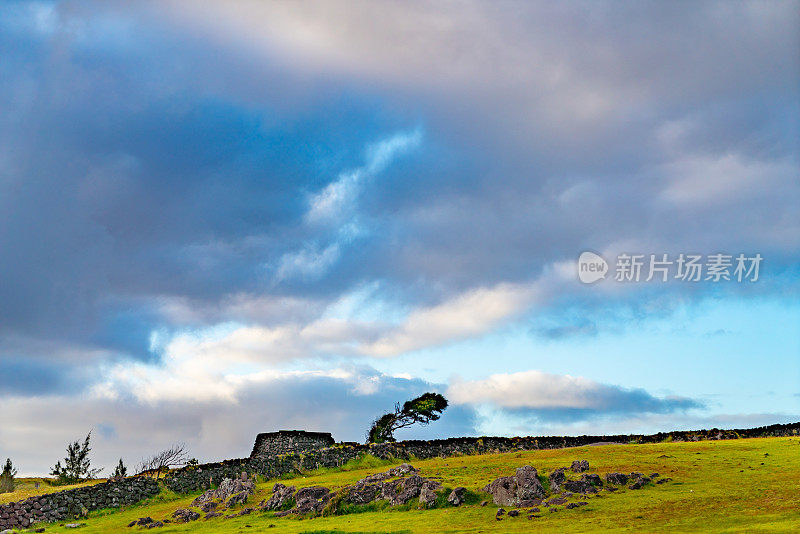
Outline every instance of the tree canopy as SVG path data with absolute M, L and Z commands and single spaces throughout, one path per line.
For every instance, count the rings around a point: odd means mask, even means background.
M 448 401 L 442 394 L 427 392 L 420 396 L 405 402 L 402 406 L 397 402 L 394 411 L 383 415 L 374 421 L 368 435 L 368 443 L 374 443 L 391 442 L 395 441 L 394 432 L 399 429 L 410 426 L 416 423 L 426 425 L 439 419 L 441 414 L 448 407 Z

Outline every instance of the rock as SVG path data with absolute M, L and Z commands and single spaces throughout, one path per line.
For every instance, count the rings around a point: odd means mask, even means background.
M 423 483 L 428 481 L 416 474 L 407 478 L 385 483 L 382 490 L 382 497 L 388 499 L 392 506 L 405 504 L 412 499 L 419 497 Z
M 264 506 L 264 509 L 269 510 L 276 510 L 283 507 L 293 496 L 295 492 L 295 487 L 293 486 L 288 487 L 277 482 L 273 488 L 273 494 Z
M 68 528 L 72 529 L 76 528 L 80 528 L 87 525 L 84 523 L 70 523 L 64 525 L 64 528 Z
M 589 469 L 589 464 L 587 460 L 574 460 L 571 465 L 570 468 L 573 472 L 578 473 L 583 472 Z
M 496 513 L 496 516 L 501 516 L 505 514 L 506 510 L 502 508 L 499 508 Z
M 649 476 L 649 478 L 654 479 L 654 478 L 658 478 L 660 476 L 659 473 L 651 473 Z
M 126 526 L 131 527 L 132 527 L 136 525 L 137 523 L 137 521 L 135 520 L 131 522 Z M 2 534 L 1 532 L 0 534 Z
M 153 522 L 152 518 L 148 516 L 149 517 L 145 517 L 139 518 L 136 524 L 139 525 L 145 525 L 149 524 Z
M 587 505 L 588 505 L 588 502 L 582 501 L 580 502 L 574 502 L 570 503 L 565 506 L 566 509 L 572 509 Z
M 656 484 L 662 484 L 667 482 L 672 481 L 672 479 L 668 477 L 664 478 L 662 478 L 657 481 L 656 480 Z
M 498 478 L 483 488 L 483 491 L 491 494 L 494 504 L 501 506 L 516 506 L 518 502 L 517 493 L 517 485 L 516 478 L 511 476 Z
M 481 500 L 480 506 L 483 507 L 487 506 L 488 505 L 488 501 L 484 500 L 482 502 Z
M 566 468 L 558 468 L 550 473 L 549 478 L 550 488 L 552 492 L 558 492 L 566 478 L 564 472 Z
M 34 530 L 35 533 L 41 533 L 45 532 L 45 528 L 43 527 L 41 527 Z
M 296 505 L 292 512 L 302 515 L 313 513 L 320 513 L 331 498 L 330 489 L 319 486 L 302 488 L 298 490 L 295 496 Z
M 458 487 L 453 489 L 447 499 L 448 503 L 454 506 L 459 506 L 464 503 L 466 496 L 467 492 L 466 488 L 462 487 Z
M 589 483 L 595 486 L 602 487 L 603 485 L 602 481 L 599 475 L 595 474 L 584 474 L 581 476 L 581 480 Z
M 431 484 L 423 484 L 420 493 L 419 500 L 420 504 L 427 508 L 431 508 L 435 506 L 437 496 Z
M 517 495 L 519 501 L 524 501 L 544 497 L 545 493 L 544 489 L 538 478 L 538 474 L 536 469 L 530 466 L 524 466 L 516 469 Z
M 651 482 L 650 478 L 643 475 L 644 474 L 633 472 L 630 476 L 632 483 L 628 487 L 629 489 L 636 490 L 640 489 L 646 484 Z
M 589 494 L 597 493 L 598 491 L 596 487 L 588 482 L 583 480 L 568 480 L 564 482 L 563 487 L 567 490 L 574 493 Z
M 213 511 L 211 512 L 210 512 L 205 515 L 205 519 L 210 519 L 224 515 L 222 513 L 214 511 Z
M 533 513 L 535 513 L 540 512 L 540 508 L 536 507 L 534 507 L 529 510 L 529 511 Z
M 508 512 L 508 516 L 511 517 L 515 517 L 519 516 L 519 511 L 517 510 L 512 510 Z
M 209 512 L 217 508 L 219 504 L 218 502 L 212 501 L 208 501 L 210 502 L 206 502 L 199 506 L 202 512 Z
M 619 485 L 623 485 L 627 484 L 628 480 L 628 476 L 622 473 L 614 472 L 605 474 L 606 482 L 612 484 Z
M 147 528 L 150 529 L 155 528 L 159 528 L 164 526 L 164 523 L 160 521 L 156 521 L 147 525 Z
M 546 506 L 561 505 L 567 502 L 567 499 L 560 497 L 554 497 L 543 503 Z
M 349 490 L 346 499 L 353 504 L 363 505 L 373 501 L 381 494 L 381 487 L 376 484 L 363 484 L 359 482 Z
M 201 517 L 199 513 L 189 509 L 178 509 L 173 512 L 172 517 L 176 518 L 177 521 L 183 523 L 197 520 Z

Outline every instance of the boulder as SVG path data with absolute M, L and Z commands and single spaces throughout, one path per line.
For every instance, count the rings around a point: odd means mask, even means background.
M 493 502 L 500 506 L 516 506 L 518 502 L 517 493 L 517 482 L 515 477 L 511 476 L 498 478 L 483 488 L 483 491 L 491 494 Z
M 612 484 L 619 485 L 623 485 L 627 484 L 628 480 L 628 476 L 622 473 L 614 472 L 605 474 L 606 482 Z
M 550 488 L 552 492 L 559 492 L 564 481 L 565 481 L 566 477 L 564 473 L 565 468 L 558 468 L 550 473 L 549 477 Z
M 574 460 L 571 465 L 570 468 L 573 472 L 578 473 L 586 471 L 589 469 L 589 464 L 587 460 Z
M 598 492 L 597 488 L 593 485 L 583 480 L 568 480 L 563 483 L 563 488 L 570 492 L 576 493 L 587 494 L 593 494 Z
M 426 508 L 431 508 L 435 506 L 437 495 L 434 490 L 434 486 L 430 484 L 423 484 L 422 488 L 421 488 L 419 497 L 419 501 L 422 506 Z
M 381 488 L 379 485 L 366 483 L 366 484 L 359 483 L 349 489 L 346 498 L 347 501 L 353 504 L 362 505 L 372 502 L 381 494 Z
M 313 486 L 298 490 L 295 496 L 296 505 L 293 511 L 298 514 L 303 515 L 313 513 L 320 513 L 331 498 L 331 494 L 329 489 L 321 486 Z
M 178 509 L 173 512 L 172 517 L 176 519 L 177 522 L 184 523 L 197 520 L 201 517 L 199 513 L 189 509 Z
M 467 492 L 466 488 L 462 487 L 458 487 L 453 489 L 447 499 L 448 503 L 454 506 L 459 506 L 464 503 L 466 498 Z
M 601 487 L 603 486 L 603 482 L 598 474 L 584 474 L 581 476 L 581 480 L 589 483 L 594 486 Z
M 530 466 L 524 466 L 516 469 L 517 493 L 518 501 L 526 501 L 538 498 L 545 497 L 545 491 L 538 477 L 538 473 L 536 469 Z
M 293 486 L 288 487 L 277 482 L 273 488 L 273 494 L 265 504 L 263 509 L 270 510 L 276 510 L 283 507 L 293 496 L 296 488 Z

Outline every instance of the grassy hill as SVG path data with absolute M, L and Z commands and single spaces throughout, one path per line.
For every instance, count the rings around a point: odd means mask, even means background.
M 800 438 L 754 438 L 724 441 L 681 442 L 639 445 L 611 445 L 411 461 L 427 477 L 440 477 L 444 487 L 464 486 L 475 492 L 497 477 L 513 474 L 515 468 L 528 464 L 545 471 L 566 466 L 576 459 L 588 459 L 592 473 L 640 471 L 646 473 L 656 472 L 674 481 L 637 490 L 624 489 L 614 493 L 602 492 L 588 499 L 589 505 L 569 510 L 562 507 L 555 514 L 543 509 L 540 518 L 527 519 L 526 514 L 497 521 L 495 515 L 498 507 L 490 503 L 483 507 L 477 504 L 427 510 L 385 510 L 311 519 L 277 518 L 270 512 L 256 512 L 242 517 L 205 519 L 183 524 L 169 524 L 152 532 L 235 533 L 267 530 L 276 533 L 368 532 L 372 533 L 491 532 L 503 533 L 534 530 L 560 532 L 619 531 L 644 532 L 662 531 L 685 532 L 787 532 L 800 530 Z M 137 505 L 118 510 L 103 510 L 91 513 L 79 530 L 65 528 L 62 524 L 46 525 L 46 532 L 79 532 L 83 533 L 138 532 L 142 527 L 126 527 L 130 521 L 146 515 L 158 521 L 168 518 L 175 509 L 186 507 L 196 495 L 180 496 L 165 490 L 156 497 Z M 300 487 L 319 485 L 334 488 L 353 483 L 367 475 L 382 471 L 401 462 L 385 462 L 369 457 L 334 471 L 318 471 L 292 477 L 291 484 Z M 269 497 L 275 480 L 262 480 L 248 506 Z

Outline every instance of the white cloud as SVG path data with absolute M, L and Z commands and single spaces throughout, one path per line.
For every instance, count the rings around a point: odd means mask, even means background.
M 666 412 L 681 408 L 699 407 L 699 405 L 687 399 L 671 398 L 659 399 L 640 389 L 627 389 L 612 385 L 603 384 L 583 377 L 551 374 L 536 370 L 530 370 L 511 374 L 494 374 L 485 379 L 472 381 L 453 380 L 447 392 L 448 396 L 454 404 L 490 405 L 498 408 L 536 410 L 544 412 L 554 410 L 566 419 L 569 412 Z
M 327 271 L 339 258 L 341 254 L 339 243 L 334 243 L 319 251 L 314 245 L 301 250 L 283 255 L 280 260 L 275 277 L 276 282 L 295 278 L 300 278 L 304 280 L 316 280 L 323 276 Z
M 680 159 L 665 166 L 664 171 L 670 181 L 660 194 L 664 200 L 677 205 L 710 205 L 758 197 L 781 188 L 788 194 L 799 195 L 796 178 L 798 173 L 797 165 L 787 161 L 761 161 L 746 157 L 740 154 L 731 152 L 718 156 L 691 156 Z
M 329 184 L 319 192 L 311 196 L 308 202 L 309 206 L 305 218 L 306 222 L 313 224 L 323 222 L 337 221 L 349 215 L 358 196 L 365 180 L 381 172 L 397 157 L 418 147 L 422 139 L 422 133 L 420 129 L 407 132 L 400 132 L 367 148 L 366 155 L 366 160 L 363 166 L 342 172 L 335 181 Z
M 361 347 L 361 352 L 375 356 L 392 356 L 427 347 L 434 346 L 487 333 L 502 323 L 515 317 L 530 308 L 540 295 L 536 284 L 507 284 L 503 283 L 491 288 L 481 288 L 470 290 L 438 305 L 413 311 L 402 324 L 374 342 Z

